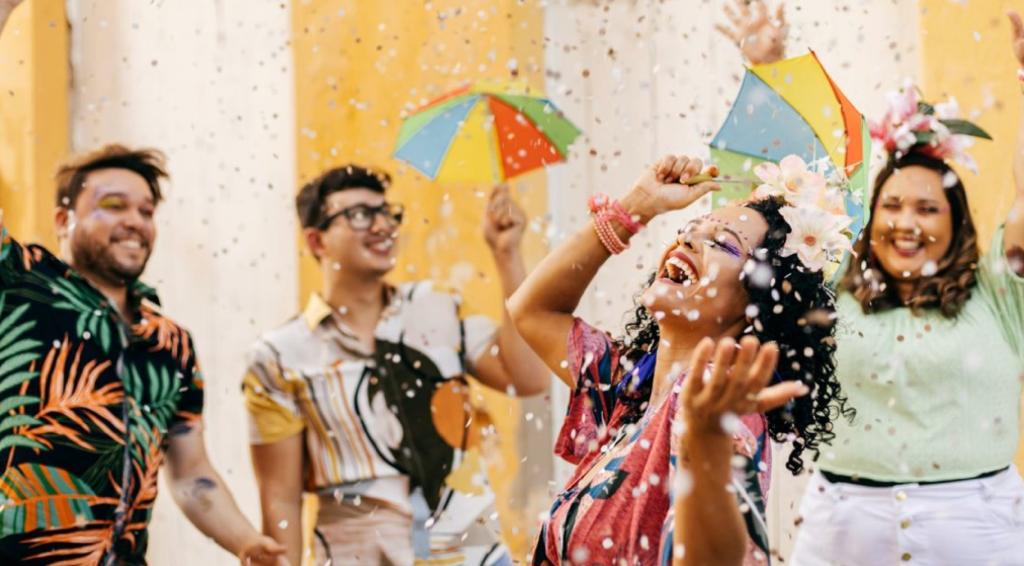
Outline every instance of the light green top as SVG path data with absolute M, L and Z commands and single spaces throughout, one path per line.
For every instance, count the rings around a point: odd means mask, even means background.
M 854 422 L 839 418 L 835 424 L 836 439 L 823 449 L 819 467 L 829 472 L 875 480 L 907 483 L 967 478 L 1010 465 L 1018 446 L 1020 405 L 1024 367 L 1024 280 L 1008 268 L 1003 247 L 1003 228 L 998 229 L 989 253 L 982 259 L 977 272 L 978 283 L 958 317 L 950 321 L 933 309 L 915 317 L 907 307 L 865 316 L 858 302 L 847 292 L 838 298 L 837 374 L 851 406 L 858 412 Z

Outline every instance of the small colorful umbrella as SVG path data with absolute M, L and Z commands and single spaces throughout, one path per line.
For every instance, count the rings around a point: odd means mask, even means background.
M 863 115 L 853 106 L 828 75 L 815 54 L 811 53 L 773 63 L 751 67 L 746 72 L 736 100 L 726 120 L 710 144 L 712 161 L 718 165 L 724 180 L 750 180 L 751 184 L 725 183 L 716 204 L 745 196 L 757 181 L 752 168 L 764 161 L 778 162 L 787 155 L 797 154 L 808 163 L 825 163 L 825 175 L 840 173 L 849 183 L 846 198 L 847 214 L 853 218 L 850 228 L 856 238 L 866 221 L 864 204 L 868 202 L 868 161 L 870 150 L 870 132 Z
M 435 181 L 489 183 L 503 181 L 549 164 L 564 161 L 570 145 L 581 133 L 548 99 L 531 94 L 529 89 L 519 84 L 491 82 L 476 82 L 462 87 L 427 104 L 406 118 L 401 128 L 394 156 L 408 163 L 428 177 Z

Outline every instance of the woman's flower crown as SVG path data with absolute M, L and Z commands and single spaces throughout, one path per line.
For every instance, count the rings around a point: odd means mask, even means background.
M 824 174 L 811 170 L 801 157 L 790 154 L 777 164 L 765 161 L 754 168 L 754 173 L 762 182 L 753 193 L 754 200 L 780 198 L 786 203 L 778 210 L 791 229 L 780 253 L 784 258 L 796 254 L 806 268 L 815 272 L 820 271 L 830 262 L 838 263 L 846 252 L 852 249 L 852 235 L 849 230 L 852 218 L 846 214 L 845 197 L 845 182 L 837 176 L 828 180 Z
M 908 79 L 899 91 L 892 91 L 887 94 L 889 108 L 881 122 L 871 122 L 870 133 L 872 138 L 882 143 L 887 151 L 898 159 L 907 153 L 914 151 L 942 160 L 950 159 L 963 165 L 974 173 L 978 172 L 976 161 L 965 151 L 974 144 L 974 138 L 992 139 L 989 134 L 973 123 L 959 118 L 959 109 L 956 99 L 951 97 L 945 102 L 932 105 L 921 100 L 919 90 Z

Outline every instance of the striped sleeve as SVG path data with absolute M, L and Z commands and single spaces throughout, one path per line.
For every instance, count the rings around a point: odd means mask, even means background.
M 284 374 L 271 345 L 261 339 L 248 352 L 247 368 L 242 384 L 242 389 L 249 420 L 251 444 L 258 445 L 278 442 L 301 432 L 305 425 L 295 399 L 294 389 Z

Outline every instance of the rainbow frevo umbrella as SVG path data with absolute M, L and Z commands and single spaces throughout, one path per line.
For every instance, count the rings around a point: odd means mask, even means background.
M 529 87 L 514 83 L 478 82 L 464 86 L 429 103 L 412 113 L 402 124 L 394 156 L 408 163 L 434 181 L 485 183 L 500 182 L 566 159 L 568 147 L 580 135 L 580 130 L 562 115 L 550 100 L 530 93 Z
M 786 155 L 797 154 L 806 162 L 824 165 L 818 170 L 827 176 L 839 173 L 847 181 L 846 208 L 853 221 L 850 228 L 856 238 L 865 223 L 865 205 L 868 201 L 868 163 L 870 143 L 869 129 L 863 115 L 853 106 L 828 75 L 815 54 L 811 53 L 773 63 L 751 67 L 746 72 L 738 95 L 727 118 L 710 144 L 712 161 L 718 164 L 723 180 L 750 179 L 750 183 L 724 183 L 715 205 L 745 196 L 758 181 L 753 172 L 754 166 L 765 161 L 779 162 Z

